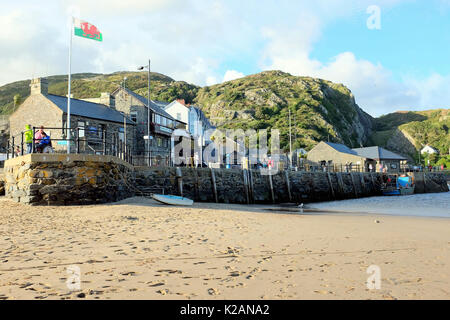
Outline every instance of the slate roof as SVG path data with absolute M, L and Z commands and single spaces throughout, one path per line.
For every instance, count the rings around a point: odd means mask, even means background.
M 338 151 L 342 153 L 345 153 L 354 155 L 358 155 L 355 151 L 346 146 L 342 144 L 327 142 L 324 143 L 328 145 Z
M 165 107 L 171 103 L 167 102 L 155 101 L 151 100 L 150 103 L 150 109 L 154 112 L 171 120 L 176 120 L 169 114 L 164 110 Z M 128 89 L 125 89 L 128 93 L 141 102 L 147 107 L 148 99 Z
M 104 105 L 96 103 L 71 98 L 71 114 L 84 117 L 112 122 L 121 123 L 123 124 L 124 120 L 124 115 L 118 111 Z M 49 94 L 45 96 L 60 109 L 65 113 L 67 113 L 67 97 L 60 96 Z M 128 124 L 135 124 L 131 120 L 125 117 Z
M 407 160 L 406 158 L 402 156 L 385 149 L 377 146 L 373 146 L 375 147 L 359 148 L 353 149 L 358 155 L 365 158 L 376 159 L 397 160 Z
M 372 159 L 398 160 L 408 160 L 402 156 L 385 149 L 381 147 L 376 146 L 372 147 L 360 148 L 351 149 L 348 147 L 342 144 L 328 142 L 324 142 L 328 145 L 339 152 L 348 154 L 355 155 L 365 158 Z

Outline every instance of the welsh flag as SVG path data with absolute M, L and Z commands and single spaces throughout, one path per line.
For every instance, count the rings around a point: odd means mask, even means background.
M 93 25 L 87 22 L 74 18 L 73 17 L 74 29 L 74 34 L 81 37 L 91 39 L 98 41 L 102 41 L 103 40 L 102 33 Z

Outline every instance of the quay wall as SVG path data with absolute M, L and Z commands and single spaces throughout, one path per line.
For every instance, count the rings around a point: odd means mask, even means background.
M 132 196 L 146 196 L 152 193 L 160 193 L 186 196 L 198 202 L 211 202 L 245 204 L 262 203 L 304 203 L 365 197 L 381 195 L 382 173 L 337 173 L 281 171 L 271 175 L 262 174 L 260 170 L 242 170 L 199 168 L 160 168 L 134 167 L 116 157 L 91 155 L 30 154 L 5 161 L 3 176 L 0 180 L 0 193 L 2 189 L 2 179 L 6 196 L 18 202 L 35 205 L 74 205 L 108 203 L 119 201 Z M 416 193 L 448 192 L 446 175 L 438 173 L 413 173 L 416 184 Z
M 204 202 L 235 203 L 241 204 L 254 203 L 286 203 L 291 202 L 302 203 L 373 196 L 380 195 L 381 175 L 377 173 L 337 173 L 281 171 L 272 175 L 263 175 L 260 171 L 252 170 L 215 169 L 205 168 L 194 169 L 190 168 L 164 168 L 158 169 L 136 168 L 135 173 L 136 187 L 140 190 L 160 193 L 163 189 L 166 194 L 182 195 L 195 201 Z
M 6 197 L 11 198 L 17 202 L 35 205 L 83 205 L 105 203 L 119 201 L 134 195 L 134 180 L 133 167 L 117 158 L 110 156 L 80 155 L 29 154 L 24 156 L 5 161 L 4 176 L 4 186 Z

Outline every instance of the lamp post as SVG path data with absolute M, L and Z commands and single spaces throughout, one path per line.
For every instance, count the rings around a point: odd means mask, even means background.
M 137 69 L 141 71 L 147 68 L 148 70 L 148 90 L 147 109 L 148 113 L 147 130 L 148 135 L 147 136 L 147 149 L 148 161 L 148 165 L 151 166 L 151 162 L 150 143 L 150 82 L 151 62 L 149 58 L 148 65 L 149 66 L 142 66 Z

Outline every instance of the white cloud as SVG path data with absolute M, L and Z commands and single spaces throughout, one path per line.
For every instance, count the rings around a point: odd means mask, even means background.
M 310 55 L 315 41 L 320 37 L 321 21 L 314 18 L 302 16 L 299 25 L 302 32 L 298 34 L 298 29 L 275 28 L 268 30 L 262 30 L 262 35 L 268 39 L 268 43 L 264 50 L 261 66 L 263 70 L 281 70 L 296 75 L 317 77 L 346 85 L 353 93 L 358 104 L 367 112 L 375 116 L 400 110 L 422 109 L 450 104 L 450 88 L 449 81 L 450 75 L 446 77 L 438 74 L 433 75 L 427 79 L 408 78 L 400 82 L 395 80 L 391 72 L 380 63 L 376 63 L 363 59 L 359 59 L 351 52 L 342 52 L 326 63 L 313 59 Z
M 134 70 L 151 58 L 153 71 L 164 73 L 177 80 L 182 80 L 200 85 L 210 85 L 244 76 L 239 70 L 245 70 L 241 65 L 252 61 L 259 62 L 260 70 L 279 69 L 295 74 L 321 77 L 347 85 L 354 93 L 359 105 L 373 115 L 398 109 L 416 107 L 432 107 L 449 101 L 449 76 L 436 74 L 424 79 L 409 77 L 396 81 L 390 71 L 377 61 L 369 61 L 350 52 L 343 52 L 326 62 L 311 58 L 311 53 L 327 24 L 351 17 L 375 3 L 384 9 L 406 0 L 366 0 L 351 2 L 344 0 L 319 0 L 313 3 L 305 0 L 271 2 L 267 1 L 183 0 L 98 0 L 70 0 L 58 1 L 54 0 L 43 3 L 31 1 L 4 3 L 0 15 L 0 64 L 2 68 L 0 75 L 0 85 L 10 82 L 38 76 L 67 73 L 68 45 L 67 10 L 77 11 L 79 17 L 96 25 L 104 36 L 104 43 L 74 37 L 72 72 L 112 72 L 122 70 Z
M 241 78 L 245 76 L 243 73 L 233 70 L 227 70 L 225 74 L 223 80 L 223 82 L 231 81 L 236 79 Z

